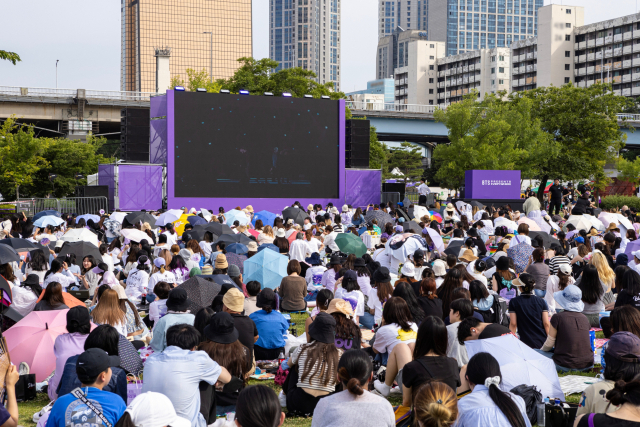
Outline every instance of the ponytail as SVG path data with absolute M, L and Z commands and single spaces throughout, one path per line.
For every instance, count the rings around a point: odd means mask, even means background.
M 49 275 L 57 273 L 62 267 L 62 263 L 57 259 L 54 259 L 51 263 L 50 268 L 45 274 L 44 279 L 46 279 Z
M 162 274 L 166 273 L 165 272 L 165 265 L 161 265 L 160 270 L 159 270 L 161 273 Z
M 413 407 L 414 417 L 422 427 L 440 427 L 453 425 L 458 416 L 458 409 L 457 405 L 458 401 L 455 391 L 446 384 L 438 381 L 424 383 L 415 393 L 413 400 Z
M 365 390 L 364 386 L 370 380 L 370 376 L 373 368 L 371 360 L 365 352 L 359 349 L 355 349 L 346 351 L 339 360 L 338 365 L 338 375 L 340 380 L 349 392 L 354 395 L 359 396 L 363 395 Z

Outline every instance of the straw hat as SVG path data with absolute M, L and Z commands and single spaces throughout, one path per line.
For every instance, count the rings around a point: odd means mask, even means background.
M 470 249 L 466 249 L 461 257 L 459 257 L 459 259 L 468 263 L 472 262 L 478 259 L 478 257 L 474 255 L 473 251 Z
M 218 269 L 223 269 L 228 268 L 228 264 L 226 256 L 221 253 L 217 255 L 215 262 L 215 268 Z
M 346 315 L 347 319 L 353 316 L 353 309 L 350 303 L 349 303 L 343 299 L 337 298 L 332 299 L 326 312 L 328 314 L 335 313 L 333 312 L 338 312 Z

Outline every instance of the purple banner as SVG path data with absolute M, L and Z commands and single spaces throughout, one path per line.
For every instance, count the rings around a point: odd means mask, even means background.
M 109 211 L 113 211 L 115 208 L 114 200 L 115 188 L 115 165 L 111 164 L 100 164 L 98 169 L 98 185 L 108 185 L 108 203 Z
M 150 121 L 150 163 L 155 164 L 166 164 L 167 160 L 167 120 L 166 119 L 158 119 Z
M 382 174 L 381 170 L 368 170 L 346 169 L 345 174 L 346 187 L 345 192 L 345 202 L 354 207 L 365 207 L 369 204 L 379 204 L 381 199 L 381 180 Z
M 166 93 L 165 95 L 150 97 L 150 118 L 166 117 L 167 113 L 167 98 Z
M 137 211 L 143 209 L 149 210 L 162 208 L 162 166 L 158 165 L 118 165 L 118 184 L 119 208 L 123 211 Z
M 467 170 L 465 173 L 465 199 L 482 199 L 505 200 L 520 199 L 520 189 L 521 185 L 520 180 L 521 172 L 518 170 Z

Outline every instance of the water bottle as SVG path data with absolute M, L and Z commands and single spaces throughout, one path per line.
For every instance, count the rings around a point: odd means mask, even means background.
M 278 357 L 278 364 L 280 365 L 284 362 L 285 358 L 283 351 L 282 353 L 281 351 Z
M 550 403 L 549 402 L 549 398 L 547 397 L 546 397 L 543 402 L 538 403 L 537 406 L 537 425 L 540 427 L 545 427 L 545 410 L 546 404 Z

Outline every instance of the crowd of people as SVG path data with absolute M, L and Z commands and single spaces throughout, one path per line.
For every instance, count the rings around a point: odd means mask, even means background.
M 612 222 L 606 230 L 572 228 L 567 207 L 551 217 L 531 201 L 525 214 L 504 206 L 497 209 L 452 202 L 425 207 L 438 215 L 407 216 L 419 206 L 383 204 L 368 207 L 301 205 L 295 201 L 296 218 L 279 213 L 268 223 L 255 217 L 252 205 L 213 215 L 209 211 L 183 208 L 183 212 L 227 228 L 230 235 L 246 237 L 245 244 L 233 247 L 210 230 L 199 235 L 190 223 L 178 230 L 171 222 L 159 227 L 147 221 L 117 223 L 102 211 L 99 222 L 62 214 L 60 226 L 35 227 L 32 218 L 16 214 L 0 223 L 5 238 L 25 239 L 44 249 L 31 250 L 23 259 L 0 265 L 0 274 L 11 288 L 11 305 L 23 318 L 33 311 L 66 310 L 67 332 L 54 340 L 55 369 L 47 380 L 47 392 L 54 405 L 42 411 L 40 425 L 52 427 L 90 424 L 116 426 L 208 426 L 233 412 L 237 426 L 280 426 L 287 416 L 312 417 L 312 426 L 531 426 L 524 398 L 503 387 L 504 377 L 496 355 L 485 352 L 469 354 L 466 345 L 469 341 L 514 336 L 531 349 L 552 360 L 558 372 L 595 370 L 590 328 L 601 328 L 608 340 L 602 352 L 603 381 L 590 385 L 581 399 L 576 426 L 640 426 L 640 251 L 625 254 L 626 245 L 635 240 L 640 223 L 632 210 L 620 212 L 633 223 L 633 229 Z M 244 262 L 264 250 L 272 250 L 287 258 L 286 274 L 273 290 L 256 280 L 243 280 Z M 100 257 L 63 252 L 65 233 L 84 228 L 96 236 Z M 0 407 L 0 426 L 17 426 L 18 414 L 14 392 L 19 370 L 12 366 L 6 376 L 6 406 Z M 248 380 L 266 361 L 275 362 L 276 380 L 282 387 L 279 395 L 265 386 L 248 386 Z M 339 234 L 376 237 L 376 245 L 361 256 L 341 251 Z M 184 284 L 200 277 L 202 289 L 218 289 L 209 306 L 194 308 L 194 301 Z M 549 241 L 530 234 L 525 218 L 538 217 L 550 225 Z M 302 338 L 291 335 L 293 313 L 308 313 Z M 133 241 L 122 236 L 125 228 L 138 229 L 143 237 Z M 140 386 L 135 399 L 128 399 L 128 377 Z M 78 301 L 68 293 L 74 290 L 87 290 L 87 301 Z M 395 409 L 386 398 L 395 393 L 403 402 Z M 402 256 L 397 248 L 419 246 Z M 157 220 L 164 212 L 142 212 Z M 15 323 L 5 316 L 3 330 Z M 28 372 L 29 367 L 22 363 L 19 372 Z

